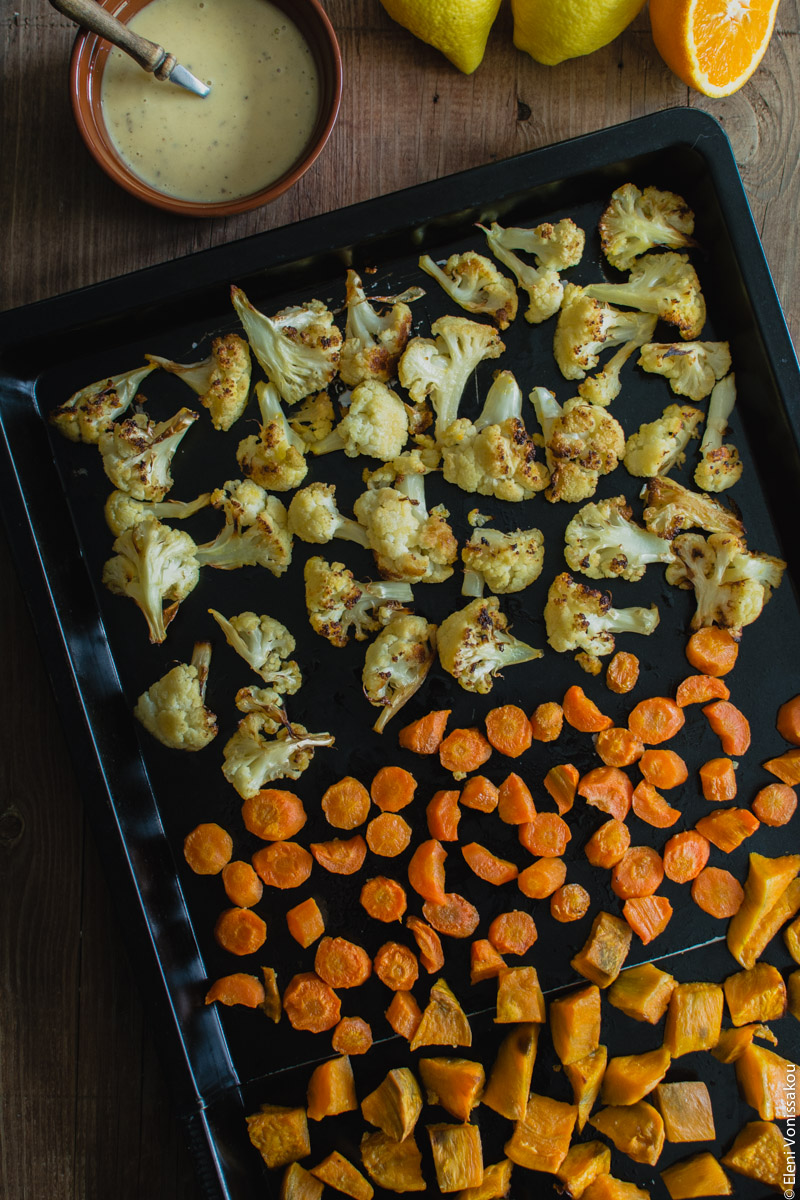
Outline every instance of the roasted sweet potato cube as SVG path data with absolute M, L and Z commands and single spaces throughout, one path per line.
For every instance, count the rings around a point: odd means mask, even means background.
M 723 988 L 732 1022 L 737 1027 L 750 1023 L 778 1019 L 785 1015 L 787 1003 L 786 988 L 780 973 L 774 966 L 766 963 L 758 963 L 751 968 L 734 974 L 725 979 Z
M 744 887 L 744 899 L 738 911 L 730 920 L 727 932 L 727 944 L 732 955 L 741 966 L 748 968 L 753 966 L 763 947 L 754 946 L 758 926 L 775 906 L 800 871 L 800 855 L 790 855 L 774 858 L 750 853 L 748 874 Z
M 759 918 L 752 930 L 744 948 L 742 965 L 749 968 L 758 960 L 766 947 L 782 926 L 800 910 L 800 877 L 791 881 L 773 906 Z
M 481 1063 L 458 1057 L 420 1058 L 418 1068 L 427 1093 L 428 1104 L 439 1104 L 454 1116 L 468 1122 L 471 1111 L 479 1102 L 485 1082 L 485 1072 Z
M 498 975 L 498 982 L 496 1023 L 545 1022 L 545 1004 L 535 967 L 524 966 L 501 969 Z
M 770 1029 L 766 1026 L 758 1024 L 752 1024 L 735 1029 L 731 1028 L 721 1030 L 720 1036 L 717 1044 L 711 1051 L 712 1055 L 719 1061 L 726 1064 L 735 1062 L 747 1045 L 751 1044 L 755 1037 L 770 1041 L 774 1046 L 778 1044 L 777 1039 Z
M 325 1185 L 296 1162 L 287 1167 L 282 1180 L 280 1194 L 280 1200 L 320 1200 Z
M 354 1077 L 349 1057 L 345 1055 L 326 1061 L 315 1068 L 309 1081 L 307 1093 L 307 1116 L 311 1119 L 318 1121 L 325 1117 L 355 1110 L 358 1106 L 357 1102 Z
M 733 1194 L 733 1190 L 730 1182 L 712 1153 L 704 1152 L 674 1164 L 661 1172 L 661 1177 L 672 1200 L 693 1200 L 700 1197 L 713 1197 Z
M 388 1021 L 395 1033 L 409 1041 L 415 1036 L 422 1019 L 422 1013 L 412 992 L 402 990 L 395 992 L 391 1002 L 385 1014 Z
M 355 1200 L 372 1200 L 375 1191 L 370 1184 L 358 1170 L 342 1155 L 338 1151 L 334 1151 L 315 1167 L 311 1168 L 311 1173 L 325 1184 L 351 1197 Z
M 653 1165 L 657 1162 L 663 1148 L 665 1133 L 662 1118 L 655 1108 L 644 1100 L 632 1105 L 606 1107 L 588 1121 L 592 1126 L 611 1140 L 617 1149 L 637 1162 Z
M 412 1050 L 429 1045 L 470 1046 L 472 1042 L 471 1028 L 460 1004 L 444 979 L 440 979 L 435 982 L 430 991 L 429 1002 L 423 1013 L 421 1021 L 410 1043 Z
M 532 1170 L 555 1173 L 566 1156 L 577 1116 L 577 1110 L 575 1106 L 534 1093 L 529 1097 L 524 1117 L 517 1122 L 512 1136 L 504 1147 L 506 1155 L 516 1164 Z
M 660 1021 L 667 1009 L 672 992 L 677 983 L 674 977 L 650 963 L 623 970 L 611 986 L 608 993 L 608 1000 L 615 1007 L 634 1019 L 654 1024 Z
M 577 1200 L 599 1175 L 606 1175 L 610 1172 L 611 1156 L 609 1148 L 598 1140 L 576 1144 L 571 1147 L 561 1165 L 555 1173 L 563 1188 L 563 1194 L 570 1200 Z
M 422 1108 L 423 1100 L 421 1089 L 412 1071 L 408 1068 L 397 1068 L 389 1071 L 380 1085 L 361 1102 L 361 1109 L 364 1119 L 398 1141 L 404 1140 L 413 1130 Z
M 363 1165 L 375 1184 L 390 1191 L 402 1192 L 425 1191 L 427 1186 L 421 1170 L 422 1155 L 412 1134 L 399 1143 L 381 1131 L 362 1136 L 361 1153 Z
M 676 1143 L 713 1140 L 716 1135 L 710 1096 L 706 1084 L 700 1080 L 671 1083 L 660 1083 L 656 1088 L 656 1101 L 664 1122 L 666 1141 Z
M 540 1026 L 538 1023 L 519 1023 L 504 1039 L 500 1046 L 482 1097 L 482 1103 L 510 1120 L 519 1120 L 524 1116 L 529 1093 L 532 1074 L 536 1056 Z
M 737 1080 L 744 1100 L 756 1110 L 763 1121 L 782 1119 L 795 1114 L 793 1093 L 788 1084 L 797 1074 L 798 1066 L 764 1047 L 751 1044 L 742 1051 L 735 1064 Z
M 481 1185 L 483 1178 L 483 1161 L 480 1129 L 475 1125 L 432 1124 L 427 1126 L 430 1139 L 438 1186 L 443 1194 Z
M 270 967 L 261 967 L 265 996 L 264 1000 L 259 1007 L 269 1019 L 276 1023 L 280 1021 L 282 1013 L 282 1003 L 275 970 Z
M 578 1110 L 577 1125 L 578 1131 L 582 1132 L 599 1094 L 607 1062 L 607 1048 L 601 1045 L 594 1051 L 582 1059 L 564 1066 L 564 1072 L 573 1089 L 573 1100 Z
M 504 1159 L 497 1163 L 484 1167 L 482 1182 L 478 1186 L 462 1190 L 455 1200 L 503 1200 L 509 1194 L 513 1164 L 510 1160 Z
M 677 985 L 673 991 L 668 1008 L 664 1039 L 664 1044 L 674 1058 L 693 1051 L 710 1049 L 715 1046 L 719 1038 L 724 1001 L 723 991 L 720 986 L 708 983 L 688 983 Z
M 600 1175 L 586 1190 L 583 1194 L 583 1200 L 650 1200 L 650 1193 L 630 1182 L 621 1180 L 609 1175 Z
M 795 1174 L 795 1160 L 778 1126 L 766 1121 L 754 1121 L 746 1124 L 738 1134 L 729 1152 L 722 1157 L 721 1163 L 746 1177 L 765 1183 L 780 1192 L 785 1192 L 786 1188 L 792 1186 Z
M 601 911 L 595 918 L 587 941 L 582 949 L 571 961 L 571 965 L 580 974 L 602 988 L 608 987 L 618 977 L 629 951 L 632 938 L 632 931 L 627 923 L 622 919 Z
M 663 1046 L 655 1050 L 636 1055 L 617 1056 L 608 1061 L 602 1084 L 601 1095 L 602 1103 L 608 1105 L 624 1105 L 633 1104 L 644 1098 L 663 1078 L 670 1066 L 671 1058 L 668 1050 Z
M 794 971 L 788 977 L 787 982 L 788 1008 L 791 1015 L 800 1021 L 800 971 Z
M 304 1157 L 310 1153 L 310 1145 L 306 1112 L 304 1108 L 264 1104 L 258 1113 L 247 1117 L 248 1134 L 252 1143 L 259 1151 L 267 1166 L 272 1169 L 287 1165 Z
M 505 960 L 488 939 L 476 939 L 470 945 L 470 983 L 475 984 L 491 978 L 496 978 L 501 970 L 505 967 Z
M 800 964 L 800 918 L 797 918 L 787 925 L 783 932 L 784 941 L 791 956 L 795 962 Z
M 601 1000 L 599 986 L 592 985 L 553 1000 L 550 1005 L 549 1020 L 551 1036 L 556 1053 L 564 1065 L 584 1058 L 597 1049 L 600 1040 L 601 1020 Z

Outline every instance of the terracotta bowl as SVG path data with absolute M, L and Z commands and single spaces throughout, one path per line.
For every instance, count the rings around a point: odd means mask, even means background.
M 106 129 L 100 101 L 103 71 L 112 48 L 110 43 L 89 32 L 81 32 L 76 39 L 71 59 L 70 84 L 72 107 L 79 130 L 90 152 L 101 167 L 115 182 L 142 201 L 172 213 L 193 217 L 234 215 L 257 208 L 273 200 L 293 185 L 311 166 L 325 145 L 337 118 L 342 92 L 342 59 L 336 36 L 329 20 L 318 0 L 271 0 L 290 17 L 304 36 L 312 51 L 320 79 L 320 99 L 316 124 L 303 154 L 285 174 L 257 192 L 227 201 L 201 202 L 182 199 L 162 193 L 135 175 L 118 154 Z M 101 0 L 102 5 L 125 23 L 148 4 L 150 0 Z

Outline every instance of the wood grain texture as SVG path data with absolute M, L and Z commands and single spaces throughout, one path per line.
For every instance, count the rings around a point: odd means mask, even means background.
M 295 188 L 268 208 L 228 220 L 188 221 L 149 209 L 118 190 L 89 158 L 72 121 L 67 94 L 67 64 L 75 29 L 41 0 L 0 1 L 3 70 L 0 74 L 0 121 L 3 169 L 0 175 L 0 308 L 16 306 L 446 174 L 672 106 L 700 106 L 720 120 L 730 137 L 795 344 L 800 340 L 800 6 L 797 0 L 781 0 L 776 35 L 757 75 L 739 94 L 720 102 L 689 93 L 662 64 L 650 40 L 646 13 L 610 46 L 588 58 L 545 69 L 512 48 L 509 6 L 502 8 L 482 66 L 468 78 L 389 20 L 377 0 L 328 0 L 327 7 L 343 46 L 345 89 L 340 119 L 323 156 Z M 108 900 L 101 862 L 88 832 L 63 735 L 20 589 L 4 541 L 0 550 L 0 634 L 5 686 L 0 690 L 0 887 L 0 1060 L 4 1079 L 0 1093 L 0 1195 L 11 1200 L 161 1200 L 198 1197 L 192 1167 L 170 1113 L 168 1091 Z

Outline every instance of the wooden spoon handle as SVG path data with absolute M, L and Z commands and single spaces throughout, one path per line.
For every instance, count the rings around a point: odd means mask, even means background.
M 53 7 L 72 20 L 110 42 L 128 54 L 147 71 L 152 72 L 160 79 L 168 78 L 176 62 L 175 56 L 167 53 L 164 48 L 136 34 L 93 0 L 50 0 Z

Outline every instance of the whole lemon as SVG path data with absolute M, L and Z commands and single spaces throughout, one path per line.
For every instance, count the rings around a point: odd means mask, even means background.
M 623 31 L 644 7 L 645 0 L 511 0 L 514 19 L 514 43 L 517 48 L 527 52 L 537 61 L 546 65 L 554 65 L 568 59 L 589 54 L 612 41 Z
M 441 51 L 464 74 L 471 74 L 482 61 L 490 30 L 499 10 L 501 0 L 380 0 L 389 16 L 421 40 Z

